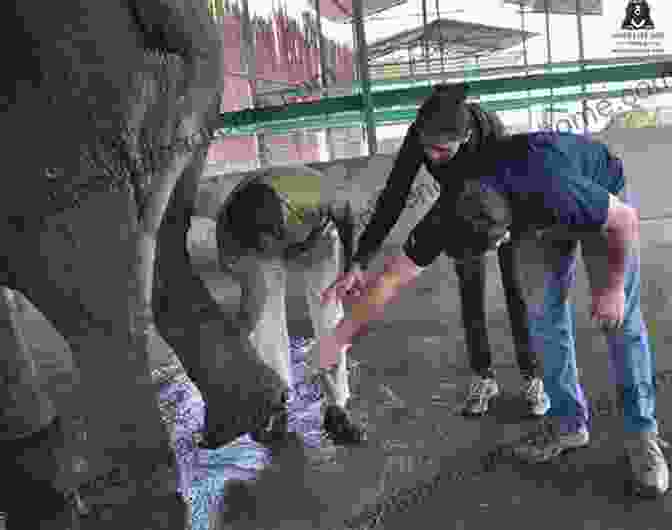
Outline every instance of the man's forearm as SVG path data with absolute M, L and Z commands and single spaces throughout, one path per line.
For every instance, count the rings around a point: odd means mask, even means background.
M 380 274 L 374 283 L 367 290 L 362 297 L 355 301 L 351 307 L 351 316 L 342 320 L 334 330 L 335 337 L 340 344 L 350 344 L 355 337 L 365 331 L 369 322 L 382 318 L 385 306 L 398 295 L 401 288 L 412 280 L 393 272 L 386 271 Z
M 606 228 L 607 258 L 608 267 L 605 280 L 607 289 L 622 289 L 625 281 L 625 274 L 629 258 L 639 238 L 639 219 L 634 209 L 621 204 L 618 211 L 611 215 Z

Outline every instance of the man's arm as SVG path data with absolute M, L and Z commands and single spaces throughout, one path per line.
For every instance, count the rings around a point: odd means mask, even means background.
M 639 218 L 636 210 L 623 202 L 615 196 L 610 194 L 607 221 L 604 228 L 606 236 L 606 250 L 608 267 L 605 278 L 605 289 L 623 289 L 627 260 L 639 238 Z
M 414 180 L 423 160 L 423 151 L 414 125 L 411 125 L 395 160 L 394 166 L 383 190 L 377 200 L 373 214 L 366 228 L 359 238 L 358 249 L 351 262 L 364 268 L 379 249 L 385 239 L 398 220 L 404 208 Z

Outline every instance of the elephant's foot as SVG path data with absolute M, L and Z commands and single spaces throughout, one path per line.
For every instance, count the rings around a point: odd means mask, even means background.
M 199 445 L 211 449 L 226 445 L 242 435 L 267 429 L 271 417 L 284 409 L 286 398 L 287 387 L 278 374 L 259 359 L 252 345 L 232 320 L 217 307 L 207 303 L 208 299 L 193 301 L 198 285 L 193 290 L 185 288 L 186 278 L 181 278 L 179 292 L 154 294 L 155 307 L 154 314 L 158 331 L 179 357 L 187 373 L 202 394 L 206 408 L 203 438 Z M 207 312 L 194 311 L 194 307 L 207 307 Z M 165 285 L 176 285 L 168 281 Z
M 287 398 L 287 392 L 283 392 L 280 404 L 271 404 L 269 412 L 265 421 L 258 427 L 250 431 L 251 438 L 256 442 L 263 445 L 270 446 L 286 441 L 289 434 L 288 427 L 288 412 L 286 404 Z M 224 431 L 206 423 L 206 428 L 213 429 L 204 433 L 203 440 L 199 442 L 199 447 L 207 449 L 215 449 L 223 444 L 225 438 L 223 437 Z
M 226 380 L 222 380 L 220 388 L 208 385 L 201 390 L 206 406 L 203 438 L 199 445 L 203 448 L 213 449 L 227 444 L 244 434 L 251 433 L 255 439 L 261 443 L 270 443 L 278 439 L 283 439 L 286 432 L 287 421 L 285 404 L 287 389 L 285 384 L 275 372 L 259 361 L 236 359 L 232 364 L 233 376 L 230 371 Z
M 63 492 L 56 489 L 53 482 L 56 477 L 58 466 L 55 455 L 56 446 L 60 445 L 63 439 L 60 420 L 57 416 L 52 423 L 30 436 L 18 439 L 0 442 L 0 510 L 8 513 L 7 526 L 8 530 L 47 529 L 69 529 L 72 518 L 72 508 Z

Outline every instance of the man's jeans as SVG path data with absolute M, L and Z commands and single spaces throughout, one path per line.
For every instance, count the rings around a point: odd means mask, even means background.
M 518 278 L 528 301 L 530 328 L 534 351 L 543 352 L 544 386 L 553 406 L 547 415 L 561 418 L 561 430 L 574 433 L 581 425 L 588 427 L 590 419 L 587 401 L 578 379 L 576 359 L 574 309 L 569 300 L 569 290 L 575 279 L 577 241 L 581 241 L 582 253 L 591 286 L 597 286 L 604 281 L 607 260 L 605 237 L 600 234 L 584 234 L 574 237 L 559 236 L 547 233 L 540 237 L 530 233 L 518 239 L 516 245 Z M 625 279 L 625 315 L 623 328 L 605 333 L 609 354 L 611 383 L 615 384 L 624 416 L 625 432 L 658 432 L 655 416 L 655 357 L 648 340 L 647 331 L 640 307 L 640 271 L 639 248 L 634 248 L 629 257 Z
M 277 371 L 290 388 L 292 387 L 288 330 L 286 308 L 286 289 L 288 269 L 298 267 L 304 283 L 305 294 L 313 329 L 317 339 L 332 331 L 345 315 L 341 301 L 321 305 L 321 293 L 335 281 L 342 269 L 342 245 L 336 230 L 332 229 L 307 252 L 289 264 L 282 257 L 262 258 L 255 251 L 235 252 L 220 251 L 220 266 L 240 283 L 241 289 L 240 318 L 245 333 L 249 332 L 252 341 L 265 363 Z M 343 351 L 337 368 L 333 374 L 322 379 L 327 403 L 345 407 L 350 396 L 348 381 L 346 352 Z M 316 348 L 311 348 L 308 363 L 313 369 L 319 366 Z M 226 250 L 237 248 L 233 241 L 226 245 Z

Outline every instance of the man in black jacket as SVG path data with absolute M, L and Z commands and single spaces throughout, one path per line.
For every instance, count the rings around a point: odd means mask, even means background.
M 512 247 L 507 240 L 478 233 L 454 212 L 457 199 L 463 189 L 463 165 L 472 153 L 476 153 L 492 140 L 505 135 L 505 127 L 495 114 L 486 112 L 476 103 L 466 103 L 466 85 L 439 85 L 421 107 L 416 120 L 409 128 L 386 185 L 377 201 L 375 212 L 361 237 L 349 271 L 338 280 L 332 292 L 341 295 L 350 290 L 363 288 L 364 283 L 363 272 L 399 218 L 417 173 L 423 164 L 441 186 L 440 198 L 413 230 L 404 246 L 404 253 L 422 268 L 430 265 L 441 252 L 454 259 L 459 282 L 462 316 L 471 368 L 475 374 L 461 411 L 467 415 L 481 415 L 487 412 L 490 399 L 500 394 L 492 366 L 492 356 L 487 334 L 485 299 L 485 252 L 497 248 L 518 363 L 524 379 L 523 394 L 531 414 L 540 416 L 545 414 L 551 405 L 544 391 L 536 352 L 531 352 L 525 305 L 514 279 Z

